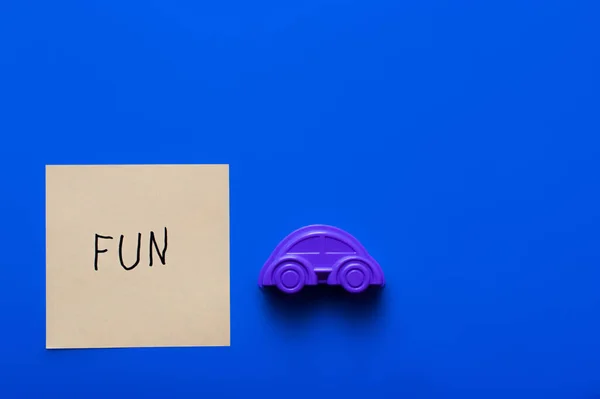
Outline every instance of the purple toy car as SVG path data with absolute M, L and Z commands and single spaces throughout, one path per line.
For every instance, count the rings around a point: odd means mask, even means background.
M 297 293 L 306 285 L 326 284 L 331 285 L 342 285 L 348 292 L 357 293 L 364 291 L 370 285 L 376 285 L 383 286 L 385 282 L 383 272 L 380 266 L 367 252 L 360 242 L 348 233 L 336 227 L 324 225 L 311 225 L 299 229 L 293 232 L 279 243 L 261 270 L 259 277 L 259 286 L 276 286 L 285 293 Z

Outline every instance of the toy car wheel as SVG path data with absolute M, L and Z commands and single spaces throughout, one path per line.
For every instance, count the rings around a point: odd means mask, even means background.
M 371 270 L 367 265 L 359 261 L 354 261 L 343 265 L 339 272 L 339 281 L 345 290 L 352 293 L 360 293 L 367 289 L 371 281 Z
M 280 291 L 291 294 L 299 292 L 304 287 L 306 280 L 306 272 L 303 266 L 295 262 L 286 262 L 275 269 L 273 276 L 273 280 Z

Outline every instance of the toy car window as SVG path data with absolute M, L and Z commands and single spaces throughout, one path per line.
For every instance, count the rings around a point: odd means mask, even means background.
M 325 237 L 325 252 L 344 253 L 355 253 L 355 250 L 346 243 L 334 238 L 330 237 Z
M 289 251 L 291 253 L 316 253 L 320 252 L 321 248 L 322 248 L 320 240 L 321 240 L 321 236 L 313 236 L 302 240 L 292 245 Z

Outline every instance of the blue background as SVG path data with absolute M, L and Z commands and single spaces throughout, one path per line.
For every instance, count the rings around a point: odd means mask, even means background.
M 0 4 L 0 221 L 1 262 L 0 297 L 0 397 L 153 397 L 240 398 L 258 394 L 262 398 L 596 398 L 600 397 L 600 163 L 598 2 L 590 1 L 335 0 L 249 1 L 42 1 L 4 0 Z M 231 347 L 45 351 L 45 297 L 44 164 L 229 163 L 231 176 Z M 295 228 L 312 223 L 332 223 L 356 235 L 385 269 L 388 285 L 381 296 L 358 301 L 324 292 L 288 301 L 261 293 L 255 285 L 259 268 L 279 240 Z

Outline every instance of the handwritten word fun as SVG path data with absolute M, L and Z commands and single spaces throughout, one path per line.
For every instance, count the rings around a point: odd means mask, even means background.
M 167 236 L 167 229 L 165 226 L 164 231 L 164 244 L 162 250 L 160 249 L 154 232 L 150 230 L 149 247 L 149 265 L 151 268 L 154 264 L 154 251 L 163 265 L 166 265 L 166 255 L 168 239 Z M 136 258 L 135 262 L 129 265 L 126 265 L 123 255 L 123 248 L 125 239 L 125 235 L 120 235 L 118 250 L 119 261 L 122 268 L 127 271 L 133 270 L 140 263 L 142 242 L 142 233 L 137 233 L 137 241 Z M 98 267 L 99 255 L 108 252 L 108 248 L 100 248 L 100 240 L 113 240 L 113 237 L 105 235 L 95 234 L 94 270 L 98 272 Z

